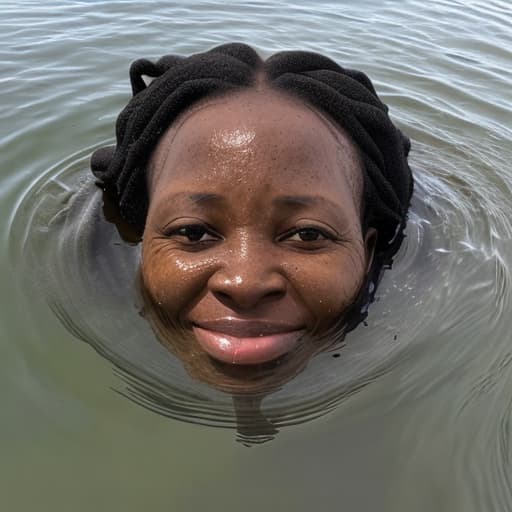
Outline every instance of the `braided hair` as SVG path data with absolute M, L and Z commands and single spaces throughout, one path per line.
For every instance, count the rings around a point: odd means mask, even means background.
M 181 113 L 194 104 L 206 98 L 254 86 L 261 75 L 271 87 L 299 98 L 324 113 L 336 124 L 347 132 L 358 149 L 363 165 L 363 230 L 374 226 L 378 235 L 370 281 L 376 283 L 382 269 L 390 264 L 403 239 L 409 205 L 413 189 L 413 177 L 407 161 L 410 145 L 409 139 L 390 121 L 387 107 L 379 98 L 369 78 L 362 72 L 343 68 L 329 58 L 312 52 L 296 51 L 279 52 L 263 61 L 251 47 L 238 43 L 230 43 L 187 57 L 166 55 L 154 63 L 145 59 L 136 60 L 131 66 L 130 74 L 133 96 L 118 118 L 116 124 L 116 146 L 103 147 L 94 152 L 91 159 L 91 169 L 105 191 L 114 198 L 122 218 L 129 224 L 140 228 L 144 226 L 149 204 L 146 173 L 148 162 L 162 135 Z M 152 79 L 148 86 L 144 80 L 144 75 Z

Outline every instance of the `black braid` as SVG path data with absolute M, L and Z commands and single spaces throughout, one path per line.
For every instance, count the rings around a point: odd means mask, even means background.
M 394 126 L 389 117 L 387 106 L 381 102 L 369 78 L 362 72 L 343 68 L 327 57 L 315 53 L 298 51 L 280 52 L 263 61 L 252 48 L 244 44 L 229 43 L 189 57 L 165 56 L 155 63 L 145 59 L 135 60 L 130 69 L 133 97 L 117 119 L 116 128 L 117 146 L 98 149 L 92 156 L 91 164 L 92 171 L 106 191 L 114 195 L 121 215 L 129 224 L 143 228 L 148 208 L 148 194 L 146 182 L 146 168 L 150 157 L 163 133 L 184 110 L 202 99 L 254 86 L 258 72 L 270 86 L 302 99 L 327 115 L 348 133 L 359 150 L 364 168 L 364 228 L 374 227 L 379 231 L 373 277 L 375 283 L 383 266 L 390 264 L 403 239 L 408 209 L 413 189 L 413 179 L 407 160 L 410 147 L 409 139 Z M 152 80 L 148 86 L 144 80 L 144 75 Z

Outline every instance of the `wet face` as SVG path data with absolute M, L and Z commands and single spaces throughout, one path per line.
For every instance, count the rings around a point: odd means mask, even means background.
M 361 220 L 362 173 L 356 150 L 348 137 L 317 112 L 296 100 L 272 91 L 249 91 L 210 101 L 191 110 L 163 136 L 151 160 L 149 177 L 150 205 L 144 233 L 141 271 L 146 293 L 173 325 L 182 327 L 191 334 L 190 353 L 232 365 L 254 365 L 293 356 L 307 334 L 325 332 L 338 323 L 359 293 L 371 260 L 375 232 L 362 233 Z

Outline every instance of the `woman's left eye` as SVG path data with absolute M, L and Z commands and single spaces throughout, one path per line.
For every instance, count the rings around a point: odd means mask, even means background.
M 319 229 L 315 228 L 301 228 L 288 235 L 284 239 L 292 241 L 313 242 L 317 241 L 330 239 L 331 237 L 323 231 Z

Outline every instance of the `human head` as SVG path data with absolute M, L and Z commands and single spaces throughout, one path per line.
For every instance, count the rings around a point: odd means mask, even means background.
M 357 156 L 362 184 L 358 200 L 362 209 L 361 226 L 362 239 L 371 229 L 378 233 L 372 265 L 368 272 L 363 291 L 374 290 L 383 265 L 389 264 L 402 239 L 412 187 L 412 177 L 407 163 L 408 141 L 391 122 L 387 114 L 387 108 L 378 98 L 369 79 L 363 73 L 343 69 L 326 57 L 306 52 L 282 52 L 262 61 L 252 49 L 244 45 L 232 44 L 219 47 L 205 53 L 186 58 L 168 56 L 153 64 L 144 60 L 138 61 L 130 68 L 134 97 L 119 117 L 117 125 L 117 145 L 115 149 L 101 149 L 93 155 L 92 169 L 107 190 L 115 193 L 121 214 L 126 221 L 141 228 L 145 226 L 151 197 L 148 165 L 164 135 L 199 105 L 213 103 L 210 109 L 229 104 L 229 98 L 240 97 L 241 92 L 246 91 L 246 99 L 262 85 L 273 102 L 282 99 L 283 104 L 294 105 L 303 112 L 309 111 L 318 120 L 324 117 L 325 125 L 330 123 Z M 148 87 L 143 80 L 144 75 L 155 78 Z

